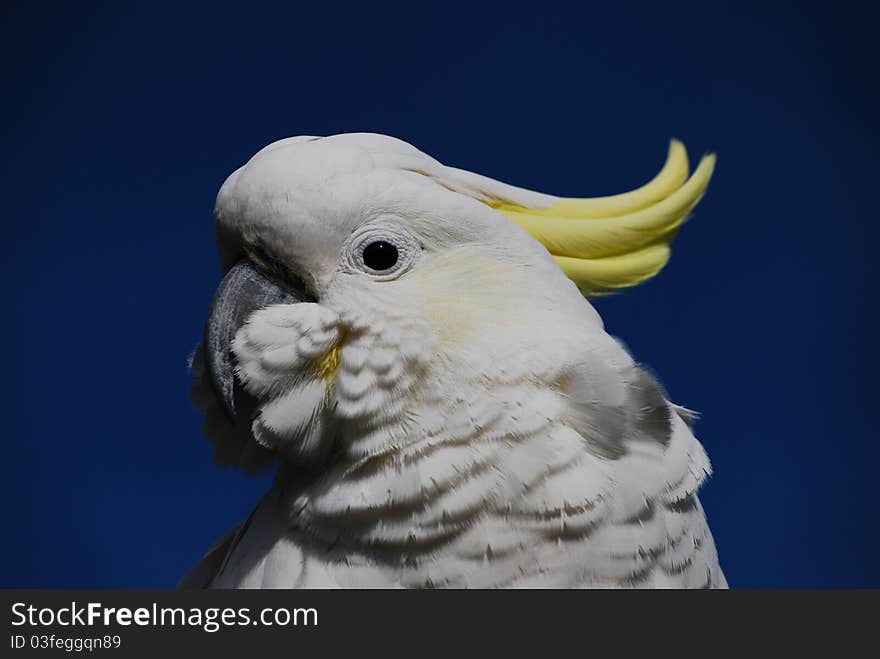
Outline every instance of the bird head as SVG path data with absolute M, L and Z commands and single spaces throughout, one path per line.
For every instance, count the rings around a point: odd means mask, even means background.
M 226 180 L 218 195 L 215 212 L 218 245 L 225 276 L 214 298 L 201 351 L 206 375 L 227 416 L 237 424 L 245 416 L 258 443 L 301 460 L 322 455 L 318 445 L 339 418 L 375 423 L 401 415 L 409 393 L 427 378 L 452 380 L 465 369 L 480 377 L 543 345 L 563 359 L 572 328 L 602 325 L 584 296 L 634 285 L 656 274 L 669 259 L 669 246 L 676 231 L 703 194 L 715 161 L 707 155 L 690 178 L 684 146 L 673 140 L 662 172 L 642 188 L 625 194 L 589 199 L 564 199 L 519 188 L 442 164 L 399 139 L 373 134 L 347 134 L 324 138 L 298 136 L 266 146 Z

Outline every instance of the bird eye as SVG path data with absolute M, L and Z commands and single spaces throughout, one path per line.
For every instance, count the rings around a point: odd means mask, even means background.
M 363 250 L 362 257 L 364 264 L 371 269 L 379 272 L 386 271 L 392 268 L 397 264 L 399 255 L 397 247 L 389 242 L 382 240 L 377 240 L 366 245 Z
M 345 248 L 345 260 L 350 271 L 357 271 L 366 275 L 376 281 L 390 281 L 406 273 L 419 258 L 422 248 L 420 242 L 405 228 L 395 223 L 383 222 L 362 226 L 354 231 Z

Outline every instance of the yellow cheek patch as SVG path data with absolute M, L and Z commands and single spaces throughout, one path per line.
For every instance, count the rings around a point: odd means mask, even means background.
M 520 205 L 499 198 L 488 204 L 508 219 L 518 224 L 547 248 L 565 274 L 586 294 L 594 294 L 635 285 L 657 274 L 668 261 L 671 243 L 679 228 L 704 194 L 714 171 L 715 156 L 711 154 L 704 156 L 690 178 L 686 149 L 680 141 L 672 140 L 665 165 L 654 179 L 637 190 L 613 196 L 577 199 L 558 199 L 555 203 L 541 207 Z
M 341 360 L 341 355 L 342 337 L 334 344 L 334 345 L 315 361 L 314 370 L 318 377 L 327 381 L 328 385 L 334 382 L 337 375 Z

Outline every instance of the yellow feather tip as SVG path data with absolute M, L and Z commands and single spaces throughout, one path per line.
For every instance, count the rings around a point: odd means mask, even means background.
M 684 144 L 672 139 L 666 163 L 654 179 L 638 189 L 618 195 L 592 198 L 566 198 L 544 208 L 531 208 L 504 201 L 493 205 L 494 209 L 521 226 L 548 249 L 567 276 L 572 279 L 585 294 L 593 295 L 638 284 L 656 275 L 669 259 L 671 243 L 678 229 L 702 197 L 713 174 L 716 158 L 714 154 L 705 155 L 688 178 L 688 161 Z
M 315 374 L 320 378 L 326 380 L 328 384 L 332 384 L 335 380 L 341 360 L 341 341 L 335 344 L 315 361 L 314 368 Z

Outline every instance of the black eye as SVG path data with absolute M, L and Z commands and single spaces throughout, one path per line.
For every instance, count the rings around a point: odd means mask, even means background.
M 365 265 L 375 271 L 385 271 L 395 266 L 398 260 L 398 249 L 392 244 L 382 240 L 369 243 L 363 250 L 362 257 Z

